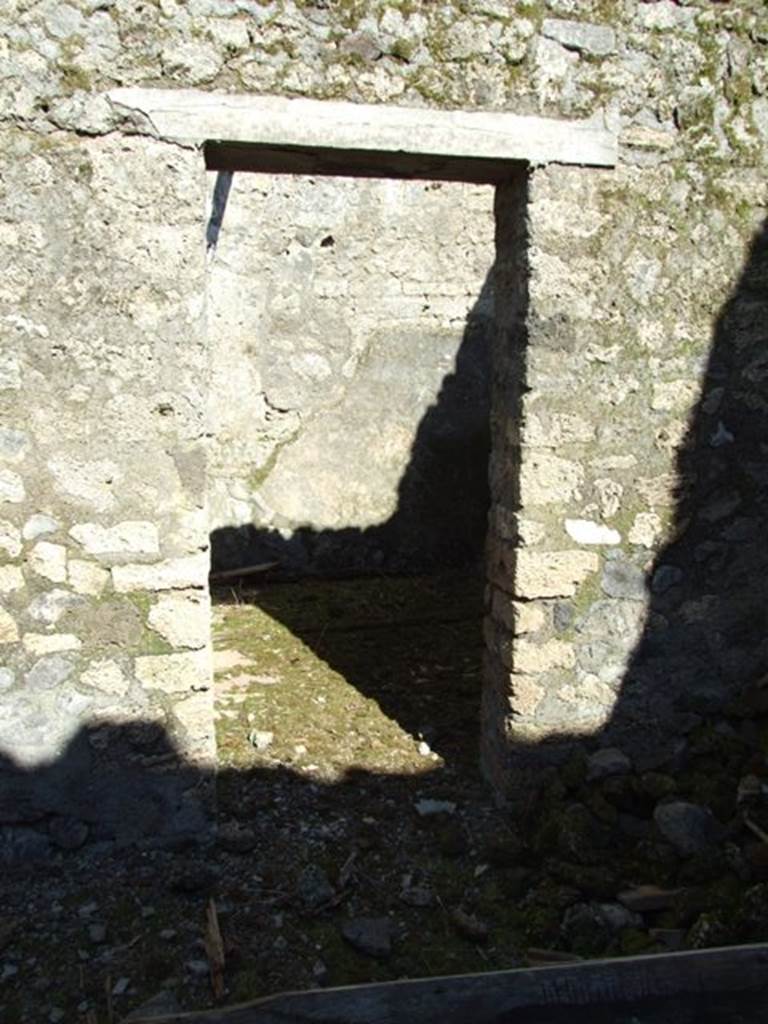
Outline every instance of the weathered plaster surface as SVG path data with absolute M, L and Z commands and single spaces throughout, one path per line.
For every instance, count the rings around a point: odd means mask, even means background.
M 275 556 L 284 568 L 327 565 L 409 569 L 481 559 L 487 512 L 488 410 L 493 301 L 490 273 L 494 257 L 492 188 L 448 183 L 293 178 L 236 174 L 217 244 L 209 260 L 208 309 L 212 380 L 210 396 L 210 501 L 216 567 L 258 563 Z

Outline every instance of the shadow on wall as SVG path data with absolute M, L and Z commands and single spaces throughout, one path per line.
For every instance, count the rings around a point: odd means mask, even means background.
M 475 564 L 479 567 L 484 547 L 489 498 L 488 484 L 490 376 L 493 296 L 491 269 L 479 297 L 468 317 L 456 355 L 454 372 L 444 377 L 439 395 L 421 419 L 411 446 L 408 464 L 398 486 L 396 512 L 385 522 L 373 526 L 324 529 L 302 526 L 286 536 L 278 530 L 248 524 L 217 529 L 211 536 L 211 561 L 213 572 L 277 562 L 271 577 L 283 579 L 310 575 L 333 576 L 372 572 L 415 573 Z M 303 482 L 308 494 L 314 485 L 310 478 Z
M 647 608 L 634 654 L 618 686 L 613 716 L 602 731 L 588 736 L 558 736 L 554 742 L 510 747 L 511 758 L 563 757 L 577 739 L 589 747 L 620 745 L 637 759 L 638 768 L 684 771 L 697 767 L 722 778 L 759 751 L 768 714 L 768 548 L 764 542 L 768 517 L 768 401 L 764 393 L 768 366 L 768 232 L 765 226 L 754 238 L 745 268 L 717 320 L 703 386 L 678 458 L 679 483 L 669 542 L 657 556 L 644 581 L 650 600 L 613 602 L 620 614 Z M 32 826 L 42 849 L 62 822 L 82 822 L 91 839 L 138 838 L 161 841 L 171 835 L 200 835 L 202 808 L 210 797 L 211 777 L 178 761 L 171 739 L 155 723 L 105 724 L 82 730 L 56 764 L 27 772 L 6 759 L 0 766 L 0 819 L 6 852 L 22 833 L 16 826 Z M 458 394 L 463 361 L 458 359 L 456 377 L 445 382 L 438 405 L 428 413 L 414 445 L 415 453 L 400 490 L 405 503 L 422 469 L 420 449 L 426 437 L 443 436 L 434 426 L 446 422 Z M 417 787 L 418 780 L 365 776 L 365 785 Z M 236 785 L 260 787 L 271 783 L 274 773 L 260 771 L 241 779 Z M 333 665 L 333 643 L 327 641 L 321 655 Z M 316 796 L 327 787 L 301 783 Z M 354 553 L 357 536 L 351 530 L 348 544 Z M 450 445 L 446 443 L 441 455 L 450 462 Z M 349 776 L 358 785 L 364 772 Z M 386 708 L 397 719 L 397 707 Z M 472 455 L 469 468 L 478 471 Z M 364 691 L 365 679 L 355 680 Z

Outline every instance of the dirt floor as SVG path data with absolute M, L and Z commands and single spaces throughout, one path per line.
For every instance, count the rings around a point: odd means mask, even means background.
M 108 1024 L 156 996 L 155 1008 L 198 1008 L 292 989 L 500 969 L 578 956 L 614 955 L 760 939 L 768 926 L 768 846 L 743 824 L 736 802 L 747 757 L 756 758 L 735 727 L 702 728 L 691 740 L 691 768 L 674 777 L 654 772 L 588 777 L 585 753 L 578 754 L 543 789 L 535 822 L 520 824 L 495 807 L 478 771 L 482 582 L 455 574 L 427 579 L 366 579 L 267 585 L 257 589 L 221 591 L 215 611 L 217 724 L 220 758 L 217 839 L 206 847 L 134 850 L 98 860 L 85 848 L 45 865 L 23 865 L 7 871 L 0 887 L 0 1020 L 5 1024 Z M 654 805 L 673 798 L 704 803 L 718 814 L 718 836 L 693 854 L 680 855 L 659 835 L 652 820 Z M 749 812 L 758 831 L 768 829 L 768 812 L 755 805 Z

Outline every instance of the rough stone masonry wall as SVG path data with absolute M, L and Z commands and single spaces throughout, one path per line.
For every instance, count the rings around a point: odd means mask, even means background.
M 747 248 L 766 210 L 765 162 L 768 133 L 768 25 L 760 4 L 621 0 L 485 0 L 479 4 L 373 0 L 333 4 L 237 0 L 8 2 L 0 15 L 4 270 L 2 281 L 3 451 L 3 648 L 4 722 L 19 722 L 5 749 L 20 761 L 25 716 L 43 737 L 23 745 L 36 756 L 55 757 L 56 741 L 113 702 L 128 717 L 159 707 L 183 663 L 185 700 L 195 685 L 202 633 L 163 636 L 149 620 L 187 624 L 169 605 L 203 592 L 200 462 L 206 378 L 199 326 L 203 219 L 199 155 L 134 136 L 147 127 L 122 124 L 103 95 L 113 84 L 177 85 L 428 106 L 499 109 L 577 117 L 604 111 L 619 134 L 622 160 L 614 172 L 536 168 L 529 183 L 528 251 L 515 257 L 530 271 L 528 310 L 516 305 L 527 335 L 521 421 L 515 395 L 496 389 L 496 474 L 523 475 L 508 490 L 497 485 L 492 534 L 490 661 L 486 764 L 504 783 L 510 741 L 538 750 L 565 728 L 611 742 L 610 729 L 647 736 L 668 723 L 685 730 L 762 670 L 763 602 L 751 583 L 762 568 L 761 387 L 762 253 Z M 748 595 L 734 616 L 734 594 Z
M 493 259 L 493 188 L 462 184 L 239 174 L 234 177 L 215 250 L 209 263 L 208 316 L 212 375 L 211 402 L 210 502 L 214 568 L 258 564 L 274 556 L 283 570 L 381 568 L 414 570 L 482 558 L 487 518 L 488 405 L 492 307 L 489 273 Z
M 209 677 L 206 515 L 202 409 L 207 380 L 203 319 L 204 265 L 199 236 L 206 180 L 197 155 L 137 138 L 82 139 L 12 130 L 5 133 L 2 156 L 3 224 L 0 474 L 0 569 L 2 666 L 0 670 L 0 809 L 5 853 L 44 850 L 49 837 L 64 847 L 92 839 L 137 836 L 200 826 L 195 777 L 178 773 L 179 764 L 210 766 L 213 754 Z M 31 841 L 20 828 L 32 822 L 38 830 Z

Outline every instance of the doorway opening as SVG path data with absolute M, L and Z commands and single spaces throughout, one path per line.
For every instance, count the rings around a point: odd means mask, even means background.
M 219 757 L 224 766 L 277 763 L 316 781 L 336 782 L 355 771 L 399 775 L 476 770 L 481 681 L 484 554 L 489 502 L 491 351 L 494 332 L 494 189 L 489 185 L 446 181 L 219 173 L 214 189 L 227 194 L 226 213 L 216 231 L 209 266 L 208 310 L 212 371 L 210 498 L 212 530 L 212 588 L 218 671 Z

